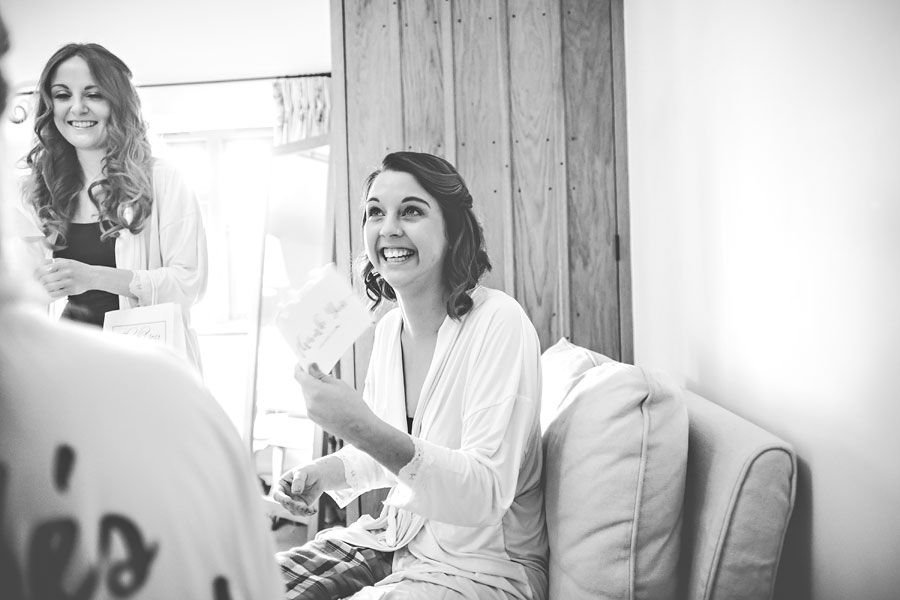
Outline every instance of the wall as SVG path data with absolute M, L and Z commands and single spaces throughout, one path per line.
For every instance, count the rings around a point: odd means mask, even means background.
M 689 387 L 793 442 L 801 459 L 797 504 L 783 559 L 777 597 L 825 600 L 897 598 L 900 581 L 900 441 L 900 317 L 900 36 L 900 4 L 895 1 L 773 0 L 684 0 L 667 3 L 625 3 L 625 40 L 636 363 L 674 373 Z
M 131 0 L 120 2 L 105 0 L 82 0 L 76 3 L 56 0 L 2 0 L 2 16 L 10 31 L 12 47 L 6 61 L 6 75 L 13 89 L 36 82 L 45 62 L 57 48 L 69 42 L 96 42 L 106 46 L 125 61 L 133 72 L 136 85 L 163 84 L 255 77 L 269 77 L 330 71 L 329 0 L 257 0 L 251 3 L 241 0 Z

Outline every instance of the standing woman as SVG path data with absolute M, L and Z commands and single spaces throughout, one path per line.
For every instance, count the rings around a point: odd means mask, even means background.
M 539 423 L 541 384 L 540 346 L 534 327 L 518 303 L 505 293 L 479 285 L 479 279 L 490 266 L 469 191 L 455 168 L 443 158 L 421 153 L 399 152 L 388 155 L 366 182 L 363 232 L 366 250 L 362 274 L 369 296 L 376 305 L 386 300 L 397 304 L 378 324 L 363 393 L 315 368 L 295 370 L 311 420 L 348 443 L 339 451 L 283 474 L 274 497 L 293 514 L 310 515 L 321 493 L 327 491 L 343 506 L 368 489 L 391 488 L 379 519 L 366 515 L 347 528 L 326 530 L 309 543 L 277 555 L 287 582 L 287 598 L 396 598 L 430 600 L 544 600 L 547 595 L 547 546 L 541 482 L 542 450 Z
M 69 298 L 61 317 L 101 326 L 106 311 L 169 302 L 181 304 L 184 321 L 189 359 L 200 369 L 199 341 L 190 326 L 190 309 L 204 294 L 208 276 L 206 239 L 197 198 L 174 168 L 152 157 L 139 98 L 131 80 L 131 70 L 116 56 L 99 44 L 67 44 L 50 57 L 40 77 L 35 122 L 36 143 L 25 159 L 31 171 L 26 186 L 26 202 L 33 210 L 53 251 L 54 260 L 42 266 L 36 275 L 52 299 Z

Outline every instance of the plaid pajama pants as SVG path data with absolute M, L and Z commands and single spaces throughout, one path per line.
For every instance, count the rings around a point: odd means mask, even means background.
M 391 574 L 393 553 L 386 553 L 371 549 L 357 547 L 338 540 L 312 540 L 305 545 L 276 554 L 286 585 L 286 599 L 291 600 L 297 599 L 314 600 L 335 600 L 349 597 L 364 587 L 372 585 Z

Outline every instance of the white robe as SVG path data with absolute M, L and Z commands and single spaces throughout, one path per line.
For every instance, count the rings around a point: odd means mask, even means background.
M 534 327 L 517 302 L 506 294 L 479 286 L 472 293 L 474 308 L 458 322 L 447 317 L 439 330 L 436 347 L 414 416 L 412 433 L 417 453 L 397 477 L 365 453 L 349 445 L 335 453 L 343 462 L 350 489 L 330 493 L 342 507 L 367 490 L 392 487 L 378 520 L 366 515 L 347 528 L 324 531 L 319 536 L 339 538 L 357 545 L 395 552 L 393 573 L 382 584 L 405 580 L 427 581 L 450 587 L 468 597 L 547 598 L 547 543 L 541 483 L 542 452 L 539 423 L 541 380 L 539 343 Z M 405 432 L 406 414 L 400 335 L 402 323 L 399 309 L 394 309 L 378 323 L 363 397 L 379 417 Z
M 201 364 L 198 339 L 190 324 L 191 307 L 201 299 L 206 289 L 208 277 L 208 261 L 206 237 L 199 206 L 196 196 L 177 170 L 164 160 L 155 159 L 152 175 L 154 197 L 152 211 L 142 231 L 135 235 L 126 230 L 121 231 L 116 241 L 115 256 L 117 268 L 131 270 L 135 273 L 129 288 L 136 299 L 120 296 L 120 309 L 174 302 L 182 306 L 187 353 L 193 364 L 199 368 Z

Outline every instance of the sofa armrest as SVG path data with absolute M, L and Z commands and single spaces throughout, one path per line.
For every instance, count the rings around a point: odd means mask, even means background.
M 729 599 L 763 600 L 772 597 L 785 532 L 793 508 L 796 484 L 796 455 L 789 444 L 739 416 L 689 391 L 685 397 L 689 418 L 689 440 L 684 512 L 684 525 L 680 565 L 682 590 L 679 597 L 704 600 Z

